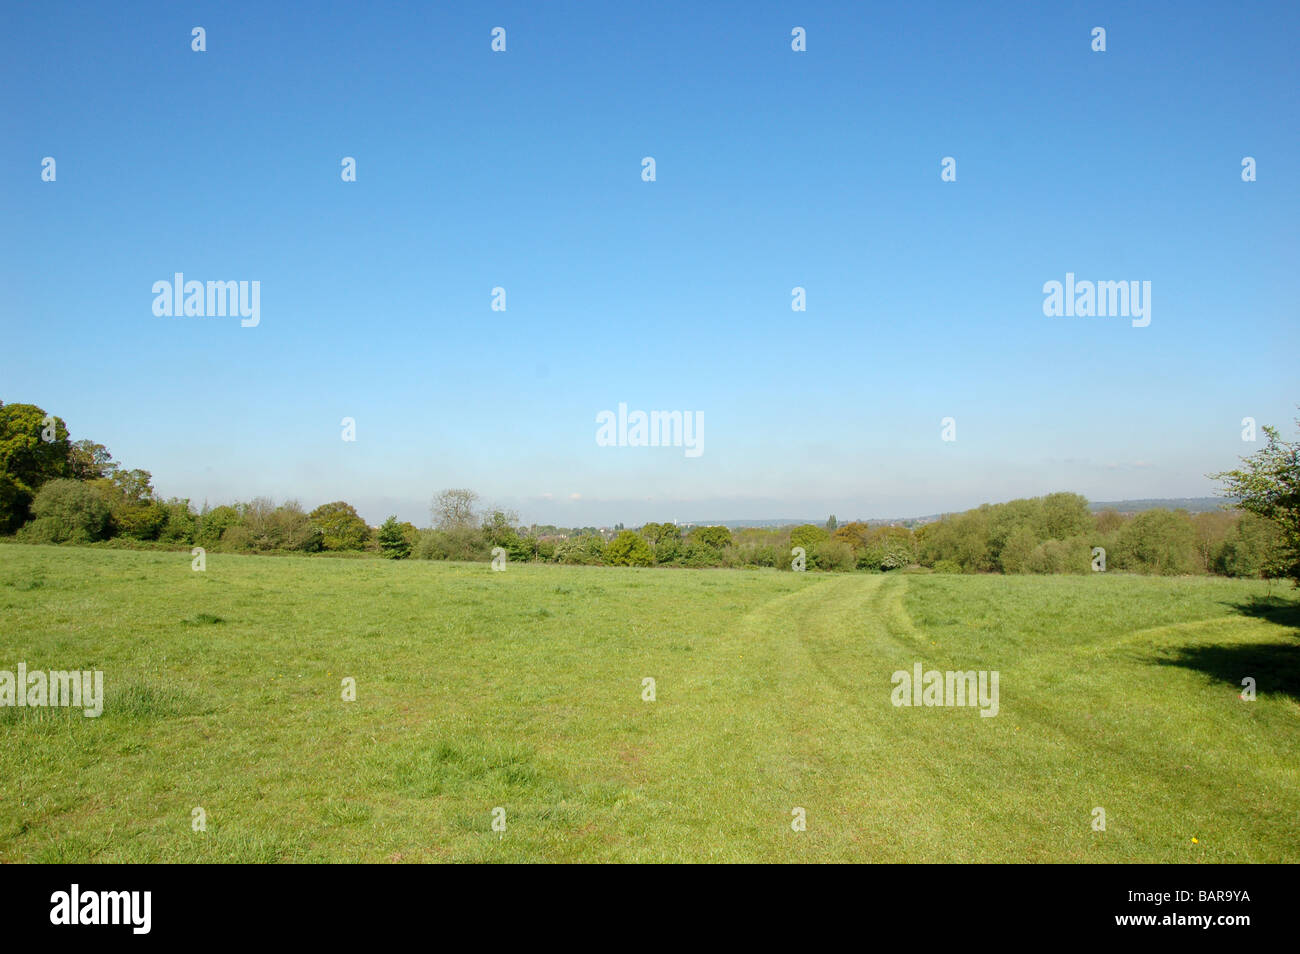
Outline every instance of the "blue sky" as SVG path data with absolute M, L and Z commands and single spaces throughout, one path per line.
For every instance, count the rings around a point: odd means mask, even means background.
M 391 512 L 424 525 L 434 491 L 463 485 L 533 521 L 568 524 L 839 515 L 840 519 L 921 514 L 1067 489 L 1098 499 L 1211 494 L 1206 477 L 1259 446 L 1241 441 L 1242 417 L 1292 428 L 1299 398 L 1300 4 L 992 4 L 335 4 L 269 10 L 261 4 L 9 4 L 0 20 L 0 277 L 0 400 L 38 403 L 130 465 L 152 471 L 159 492 L 214 503 L 263 495 L 315 504 L 345 498 L 376 524 Z M 244 329 L 236 318 L 156 318 L 151 287 L 178 272 L 190 279 L 260 281 L 261 324 Z M 679 448 L 597 447 L 595 416 L 624 402 L 632 409 L 697 411 L 704 417 L 704 455 L 690 460 Z M 1042 285 L 1070 272 L 1080 279 L 1152 282 L 1151 321 L 1044 317 Z M 357 182 L 340 180 L 341 157 L 356 157 Z M 790 310 L 792 287 L 807 289 L 807 312 Z M 940 181 L 942 157 L 957 159 L 957 181 Z M 1258 181 L 1241 181 L 1242 157 L 1257 159 Z M 807 29 L 807 52 L 790 50 L 794 26 Z M 494 26 L 506 28 L 506 53 L 489 49 Z M 507 311 L 490 310 L 493 287 L 506 288 Z M 206 29 L 207 51 L 191 51 L 192 27 Z M 940 420 L 955 418 L 957 441 L 942 442 Z M 656 158 L 656 182 L 641 180 L 643 156 Z M 356 441 L 341 441 L 341 418 L 356 419 Z M 57 180 L 40 180 L 44 156 L 56 158 Z M 1094 26 L 1106 28 L 1106 53 L 1091 50 Z

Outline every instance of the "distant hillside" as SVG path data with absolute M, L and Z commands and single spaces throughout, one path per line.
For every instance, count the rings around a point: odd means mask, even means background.
M 1113 509 L 1121 513 L 1133 513 L 1153 509 L 1186 510 L 1190 513 L 1212 512 L 1222 509 L 1224 505 L 1231 503 L 1230 499 L 1217 497 L 1199 497 L 1195 498 L 1160 498 L 1089 502 L 1091 512 Z M 825 525 L 826 517 L 803 519 L 766 519 L 699 521 L 690 525 L 720 525 L 732 529 L 755 528 L 773 528 L 805 524 Z M 930 514 L 921 516 L 885 518 L 855 518 L 872 525 L 890 525 L 919 526 L 939 519 L 946 514 Z M 849 518 L 840 518 L 840 524 L 851 522 Z
M 1231 502 L 1228 498 L 1216 497 L 1200 497 L 1196 498 L 1170 498 L 1126 500 L 1106 502 L 1090 502 L 1090 509 L 1094 512 L 1109 509 L 1113 509 L 1122 513 L 1129 513 L 1152 509 L 1184 509 L 1192 513 L 1218 511 Z

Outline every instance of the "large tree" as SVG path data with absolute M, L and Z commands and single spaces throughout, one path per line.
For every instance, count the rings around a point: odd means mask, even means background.
M 312 524 L 319 529 L 322 535 L 322 546 L 326 551 L 363 550 L 370 539 L 370 528 L 357 512 L 353 506 L 343 501 L 336 501 L 316 507 L 308 516 Z
M 45 481 L 69 476 L 69 446 L 67 427 L 61 419 L 47 415 L 43 408 L 28 404 L 4 404 L 0 401 L 0 532 L 13 532 L 29 518 L 31 503 L 40 487 Z
M 443 490 L 436 495 L 431 506 L 431 512 L 434 524 L 438 529 L 446 531 L 461 530 L 474 527 L 476 523 L 476 509 L 479 499 L 478 494 L 471 490 L 461 488 Z
M 118 468 L 118 464 L 113 462 L 111 454 L 105 446 L 85 439 L 71 443 L 69 451 L 69 477 L 80 480 L 89 480 L 111 477 Z
M 1296 586 L 1300 588 L 1300 442 L 1284 442 L 1276 428 L 1265 425 L 1262 429 L 1267 438 L 1266 445 L 1254 454 L 1242 459 L 1243 468 L 1209 475 L 1225 483 L 1221 493 L 1237 500 L 1240 508 L 1275 522 L 1280 530 L 1283 544 L 1278 575 L 1290 578 Z

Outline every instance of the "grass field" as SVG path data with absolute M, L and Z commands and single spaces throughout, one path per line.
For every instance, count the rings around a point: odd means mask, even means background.
M 0 861 L 767 861 L 1300 862 L 1300 603 L 1288 587 L 1214 578 L 1026 577 L 645 570 L 516 565 L 496 574 L 485 565 L 208 555 L 206 572 L 192 572 L 189 555 L 0 545 L 0 668 L 103 670 L 106 708 L 97 720 L 66 709 L 0 708 Z M 892 672 L 924 668 L 999 671 L 1000 714 L 984 719 L 975 708 L 898 708 L 890 703 Z M 1243 676 L 1258 680 L 1258 700 L 1241 700 Z M 342 678 L 356 678 L 356 702 L 342 700 Z M 792 831 L 792 808 L 806 809 L 807 830 Z M 656 701 L 642 701 L 642 678 L 656 679 Z M 505 808 L 506 831 L 492 831 L 493 808 Z M 1093 808 L 1105 808 L 1106 831 L 1093 831 Z M 194 808 L 206 812 L 207 831 L 192 831 Z

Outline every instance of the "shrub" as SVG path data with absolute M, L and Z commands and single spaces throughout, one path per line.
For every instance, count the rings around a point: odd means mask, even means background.
M 760 567 L 772 567 L 776 565 L 778 551 L 774 546 L 766 544 L 745 543 L 735 547 L 731 550 L 738 565 Z
M 842 571 L 852 570 L 855 566 L 855 559 L 851 546 L 842 541 L 826 539 L 816 544 L 809 553 L 809 564 L 821 570 Z
M 1072 573 L 1076 574 L 1089 572 L 1091 568 L 1091 546 L 1085 537 L 1075 537 L 1068 540 L 1046 540 L 1039 544 L 1030 555 L 1027 566 L 1029 572 L 1043 574 Z
M 35 519 L 20 532 L 20 538 L 31 542 L 52 543 L 86 543 L 105 538 L 109 533 L 111 515 L 109 505 L 98 491 L 86 483 L 69 479 L 54 479 L 43 484 L 34 497 L 31 507 Z
M 165 522 L 158 539 L 167 543 L 184 543 L 189 544 L 194 542 L 197 525 L 196 518 L 187 499 L 172 499 L 161 505 L 166 513 Z
M 1227 576 L 1277 578 L 1285 575 L 1285 546 L 1281 527 L 1273 520 L 1248 512 L 1243 514 L 1214 554 L 1212 569 Z
M 604 549 L 604 543 L 601 537 L 591 534 L 585 534 L 559 542 L 555 555 L 558 562 L 573 565 L 599 565 L 602 561 Z
M 307 515 L 296 501 L 289 501 L 275 509 L 270 515 L 267 525 L 267 535 L 264 541 L 259 544 L 259 549 L 280 549 L 307 552 L 315 552 L 321 549 L 322 535 L 321 530 L 313 525 Z
M 1004 573 L 1028 573 L 1031 558 L 1038 544 L 1034 533 L 1028 526 L 1015 529 L 1006 541 L 999 555 L 1000 567 Z
M 673 565 L 685 567 L 714 567 L 722 565 L 723 559 L 721 551 L 711 546 L 702 544 L 692 541 L 687 541 L 681 548 L 673 561 Z
M 674 563 L 681 551 L 683 546 L 678 536 L 667 536 L 661 538 L 654 548 L 654 556 L 656 564 L 665 565 Z
M 939 560 L 934 565 L 933 570 L 935 573 L 950 574 L 960 574 L 962 570 L 961 566 L 953 560 Z
M 222 550 L 241 552 L 245 552 L 253 549 L 253 538 L 248 529 L 241 524 L 236 524 L 226 528 L 221 534 L 218 546 Z
M 884 552 L 882 547 L 876 545 L 864 546 L 857 551 L 855 563 L 857 569 L 872 570 L 881 570 L 884 558 Z
M 512 540 L 506 543 L 505 547 L 508 553 L 509 560 L 513 562 L 527 562 L 538 558 L 540 543 L 535 536 L 527 535 L 523 536 L 515 535 Z
M 386 558 L 395 559 L 403 559 L 409 557 L 411 550 L 411 545 L 401 524 L 394 515 L 390 515 L 380 527 L 377 534 L 377 540 L 381 551 Z
M 434 529 L 421 531 L 412 551 L 412 556 L 418 559 L 447 559 L 445 548 L 442 544 L 442 534 Z
M 203 513 L 197 518 L 194 538 L 194 542 L 199 545 L 211 548 L 216 546 L 222 539 L 224 532 L 229 528 L 236 525 L 240 522 L 240 514 L 236 508 L 230 506 L 222 505 Z
M 889 540 L 884 545 L 882 549 L 880 566 L 882 570 L 890 570 L 899 569 L 909 566 L 913 561 L 913 554 L 911 548 L 897 540 Z
M 603 557 L 606 564 L 616 566 L 650 566 L 654 561 L 654 553 L 643 537 L 632 531 L 624 530 L 605 547 Z

